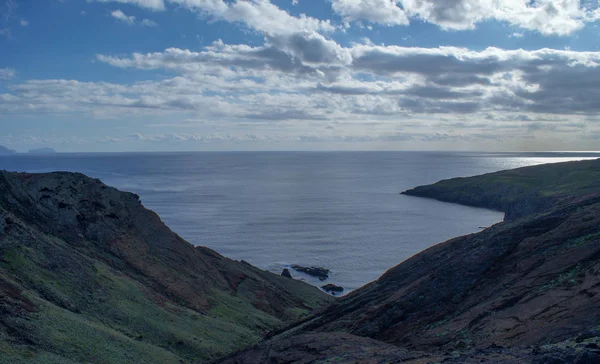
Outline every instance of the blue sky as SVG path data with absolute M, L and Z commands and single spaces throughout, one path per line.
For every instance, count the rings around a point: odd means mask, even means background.
M 595 150 L 600 140 L 600 26 L 599 0 L 325 0 L 84 0 L 0 0 L 0 144 L 21 151 L 49 145 L 60 151 L 243 150 L 412 149 L 437 150 Z

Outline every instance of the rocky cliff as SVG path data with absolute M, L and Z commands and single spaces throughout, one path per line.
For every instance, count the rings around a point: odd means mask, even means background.
M 331 298 L 312 286 L 263 271 L 243 262 L 232 261 L 205 247 L 195 247 L 183 240 L 164 225 L 156 214 L 144 208 L 137 195 L 119 191 L 80 174 L 65 173 L 35 174 L 0 172 L 0 362 L 58 362 L 62 363 L 91 362 L 106 363 L 195 362 L 209 360 L 256 342 L 266 333 L 291 322 L 330 302 Z
M 359 362 L 366 352 L 387 353 L 383 357 L 372 354 L 369 362 L 478 362 L 593 363 L 600 362 L 600 180 L 600 160 L 538 166 L 461 179 L 454 179 L 410 190 L 407 194 L 501 210 L 507 213 L 507 220 L 478 233 L 456 238 L 432 247 L 391 269 L 375 282 L 353 292 L 314 317 L 273 337 L 260 345 L 224 360 L 228 363 L 250 363 L 256 360 L 284 363 L 307 357 L 346 363 Z

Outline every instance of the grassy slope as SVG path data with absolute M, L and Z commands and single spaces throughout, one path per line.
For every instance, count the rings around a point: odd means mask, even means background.
M 282 324 L 279 320 L 253 307 L 249 301 L 219 292 L 214 292 L 214 297 L 219 303 L 206 315 L 176 304 L 163 297 L 153 297 L 153 293 L 137 281 L 114 270 L 102 262 L 79 256 L 86 268 L 85 277 L 54 272 L 44 267 L 48 259 L 38 246 L 25 246 L 6 240 L 8 244 L 15 243 L 11 249 L 4 250 L 0 264 L 0 277 L 23 290 L 23 295 L 30 299 L 36 307 L 36 312 L 24 317 L 4 317 L 5 325 L 20 332 L 16 341 L 3 341 L 1 361 L 13 362 L 13 355 L 26 357 L 30 360 L 39 359 L 47 360 L 47 353 L 54 353 L 78 362 L 87 360 L 110 363 L 125 360 L 135 362 L 178 362 L 181 357 L 190 360 L 211 359 L 259 340 L 264 333 Z M 74 254 L 68 245 L 60 240 L 41 236 L 34 236 L 45 240 L 55 249 L 62 250 L 66 254 Z M 81 289 L 83 285 L 94 286 L 92 291 Z M 309 311 L 296 311 L 296 315 L 305 314 Z
M 198 310 L 180 298 L 159 287 L 145 275 L 130 269 L 120 269 L 119 259 L 107 251 L 78 246 L 40 230 L 38 226 L 24 221 L 0 206 L 0 363 L 61 363 L 84 362 L 107 363 L 171 363 L 208 361 L 258 341 L 268 332 L 303 316 L 331 301 L 329 296 L 306 284 L 283 278 L 247 265 L 221 258 L 219 269 L 235 269 L 247 274 L 234 291 L 221 289 L 218 285 L 209 286 L 202 295 L 209 303 L 207 310 Z M 261 291 L 257 287 L 282 293 L 281 313 L 275 315 L 261 306 Z

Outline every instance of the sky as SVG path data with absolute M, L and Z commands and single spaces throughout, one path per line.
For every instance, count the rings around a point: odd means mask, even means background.
M 599 150 L 600 137 L 600 0 L 163 0 L 0 0 L 0 144 L 19 151 L 47 146 L 66 152 L 233 150 L 481 150 L 498 151 Z

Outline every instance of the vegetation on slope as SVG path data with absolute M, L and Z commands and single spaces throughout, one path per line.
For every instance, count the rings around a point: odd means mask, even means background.
M 256 342 L 268 332 L 291 322 L 330 302 L 331 298 L 314 287 L 260 270 L 246 263 L 232 261 L 206 248 L 194 247 L 169 230 L 155 214 L 143 208 L 136 195 L 121 192 L 79 174 L 61 173 L 35 175 L 0 172 L 0 362 L 13 363 L 23 362 L 56 363 L 86 362 L 107 363 L 196 362 L 210 360 Z

